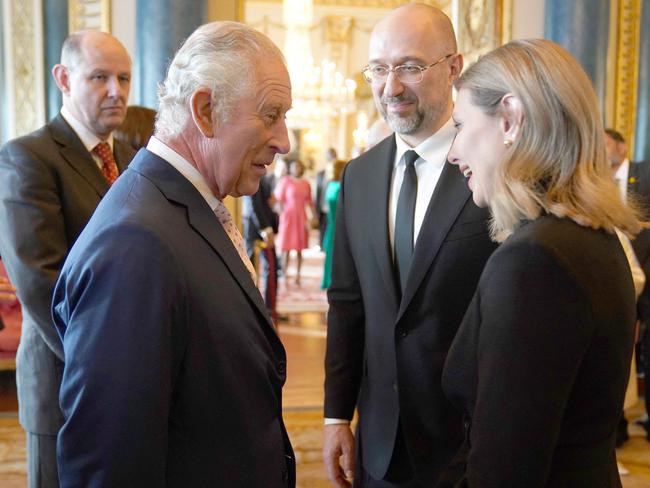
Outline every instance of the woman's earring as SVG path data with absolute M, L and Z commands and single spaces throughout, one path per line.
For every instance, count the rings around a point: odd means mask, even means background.
M 513 142 L 510 140 L 504 140 L 503 142 L 504 146 L 508 147 L 512 146 Z

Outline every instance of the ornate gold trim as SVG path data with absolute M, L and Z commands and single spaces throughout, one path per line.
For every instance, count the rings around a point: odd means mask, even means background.
M 95 29 L 110 33 L 111 31 L 111 0 L 68 0 L 68 12 L 69 32 L 74 32 L 86 29 Z
M 392 9 L 404 4 L 410 3 L 410 0 L 313 0 L 314 5 L 325 6 L 347 7 L 364 8 L 379 8 Z M 437 7 L 443 10 L 447 9 L 451 5 L 451 0 L 444 1 L 428 0 L 419 0 L 423 3 Z M 251 0 L 257 3 L 282 3 L 282 0 Z
M 5 80 L 8 94 L 7 105 L 9 115 L 8 126 L 8 137 L 10 138 L 28 133 L 34 130 L 44 123 L 45 119 L 43 74 L 42 27 L 42 5 L 40 0 L 13 0 L 3 2 L 3 27 L 4 32 L 6 71 Z
M 636 117 L 636 107 L 640 38 L 641 0 L 619 0 L 618 5 L 617 17 L 618 29 L 616 40 L 617 47 L 615 93 L 615 102 L 614 125 L 616 129 L 622 133 L 627 140 L 630 154 L 634 153 L 634 132 Z
M 501 40 L 501 44 L 504 44 L 512 40 L 513 16 L 512 14 L 513 10 L 513 0 L 502 0 L 498 6 L 501 9 L 499 19 L 500 17 L 501 22 L 499 27 Z

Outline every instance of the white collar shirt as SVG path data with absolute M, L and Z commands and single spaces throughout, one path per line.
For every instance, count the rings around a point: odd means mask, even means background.
M 64 119 L 78 136 L 84 146 L 91 155 L 101 171 L 103 167 L 103 160 L 92 151 L 99 143 L 106 142 L 109 144 L 111 151 L 113 151 L 114 143 L 113 133 L 110 134 L 107 140 L 103 140 L 86 128 L 79 120 L 75 118 L 67 108 L 63 106 L 60 111 L 61 114 Z
M 213 212 L 218 208 L 219 200 L 210 189 L 205 179 L 194 166 L 193 166 L 182 156 L 159 139 L 152 135 L 147 145 L 147 150 L 155 154 L 165 160 L 181 173 L 197 190 L 209 205 Z
M 624 201 L 628 200 L 627 199 L 627 188 L 629 176 L 630 165 L 630 161 L 626 157 L 617 170 L 615 174 L 615 178 L 619 187 L 620 193 Z
M 405 152 L 412 149 L 416 151 L 419 157 L 415 163 L 415 167 L 418 179 L 418 187 L 415 210 L 414 223 L 414 237 L 413 242 L 415 246 L 423 221 L 434 191 L 441 174 L 456 133 L 452 119 L 448 120 L 437 132 L 413 148 L 406 143 L 396 134 L 396 150 L 389 199 L 389 212 L 388 219 L 391 250 L 394 246 L 395 221 L 397 209 L 397 202 L 403 179 L 405 168 L 404 156 Z

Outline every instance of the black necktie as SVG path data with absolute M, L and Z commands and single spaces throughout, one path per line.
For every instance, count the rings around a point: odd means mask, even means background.
M 413 254 L 414 221 L 414 217 L 417 194 L 417 175 L 414 164 L 419 156 L 415 151 L 409 150 L 404 154 L 405 166 L 404 177 L 399 194 L 395 219 L 394 242 L 395 264 L 399 278 L 401 291 L 404 290 Z

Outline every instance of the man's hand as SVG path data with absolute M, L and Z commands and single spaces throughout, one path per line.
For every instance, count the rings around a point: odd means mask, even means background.
M 266 245 L 266 247 L 274 247 L 274 234 L 273 229 L 269 227 L 261 231 L 261 235 L 263 240 Z
M 338 488 L 350 488 L 355 468 L 354 437 L 348 424 L 334 424 L 324 426 L 324 438 L 323 457 L 328 477 L 334 486 Z

